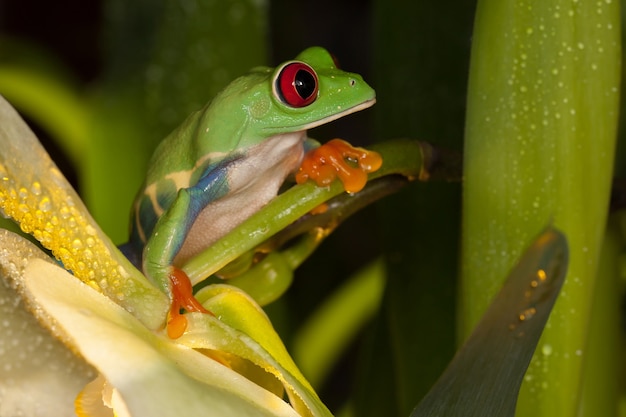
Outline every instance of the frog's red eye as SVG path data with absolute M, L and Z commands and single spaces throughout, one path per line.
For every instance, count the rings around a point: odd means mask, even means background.
M 307 106 L 316 100 L 318 92 L 318 80 L 315 71 L 308 65 L 302 62 L 292 62 L 285 65 L 280 71 L 275 82 L 275 88 L 279 99 L 290 107 L 299 108 Z

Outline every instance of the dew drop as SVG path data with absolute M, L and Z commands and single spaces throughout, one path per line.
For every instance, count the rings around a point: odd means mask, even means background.
M 41 193 L 41 185 L 39 182 L 35 181 L 32 185 L 31 187 L 31 191 L 33 195 L 39 196 Z
M 541 269 L 540 268 L 537 272 L 537 275 L 540 281 L 545 281 L 547 277 L 545 270 Z
M 44 227 L 44 230 L 48 232 L 48 233 L 52 233 L 54 230 L 54 226 L 51 222 L 47 222 Z
M 51 208 L 51 202 L 49 198 L 47 197 L 43 197 L 45 198 L 42 198 L 39 204 L 39 209 L 44 212 L 48 212 Z
M 90 249 L 86 249 L 83 251 L 83 255 L 84 259 L 89 260 L 93 259 L 93 253 Z
M 533 307 L 532 307 L 525 310 L 521 313 L 520 313 L 518 318 L 519 318 L 520 321 L 525 321 L 531 319 L 536 313 L 536 309 Z
M 78 250 L 80 250 L 83 246 L 83 244 L 81 240 L 79 239 L 74 239 L 72 243 L 72 245 L 73 249 Z
M 73 229 L 76 227 L 77 223 L 76 224 L 76 219 L 73 217 L 71 217 L 67 219 L 67 223 L 70 228 Z

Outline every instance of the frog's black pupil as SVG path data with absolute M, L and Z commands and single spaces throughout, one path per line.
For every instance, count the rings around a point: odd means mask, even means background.
M 316 81 L 313 75 L 309 72 L 301 69 L 296 74 L 294 82 L 294 85 L 299 95 L 304 99 L 308 98 L 315 92 L 316 86 Z

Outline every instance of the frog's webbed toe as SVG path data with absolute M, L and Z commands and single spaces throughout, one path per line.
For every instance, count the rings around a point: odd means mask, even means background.
M 315 181 L 318 186 L 328 186 L 335 178 L 339 178 L 342 182 L 346 191 L 352 193 L 360 191 L 365 185 L 367 181 L 367 174 L 378 170 L 382 164 L 382 157 L 376 152 L 353 146 L 347 142 L 340 139 L 334 139 L 310 151 L 305 155 L 302 163 L 296 175 L 296 183 L 303 183 L 309 179 Z

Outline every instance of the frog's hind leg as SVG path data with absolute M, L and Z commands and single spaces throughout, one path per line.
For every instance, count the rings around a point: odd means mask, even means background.
M 187 320 L 180 312 L 181 308 L 189 312 L 198 312 L 206 314 L 212 314 L 209 310 L 205 309 L 197 300 L 193 294 L 193 288 L 189 278 L 184 271 L 176 267 L 172 266 L 171 271 L 169 275 L 171 284 L 172 297 L 172 301 L 169 318 L 167 325 L 167 333 L 170 338 L 175 339 L 182 336 L 187 326 Z
M 227 171 L 229 161 L 224 161 L 207 171 L 193 187 L 179 189 L 175 199 L 170 206 L 158 220 L 151 236 L 145 246 L 143 253 L 143 271 L 152 281 L 163 289 L 171 298 L 170 316 L 167 326 L 168 335 L 172 338 L 180 337 L 186 329 L 187 320 L 179 311 L 210 313 L 193 297 L 193 290 L 189 277 L 181 269 L 174 266 L 174 260 L 181 248 L 199 212 L 212 201 L 221 197 L 228 192 Z

